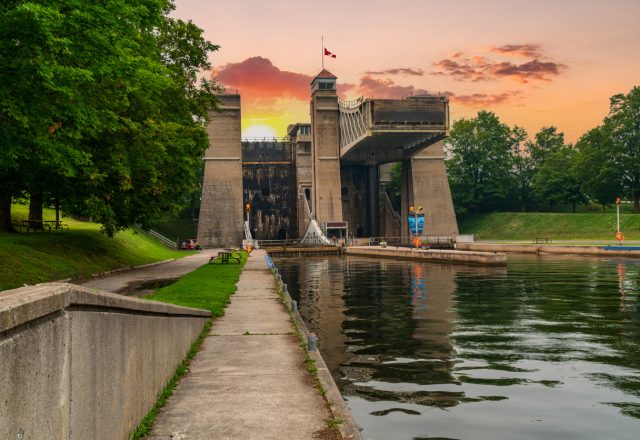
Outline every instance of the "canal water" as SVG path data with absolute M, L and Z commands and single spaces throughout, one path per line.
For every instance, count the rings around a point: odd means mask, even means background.
M 350 257 L 331 257 L 302 259 L 274 259 L 310 331 L 317 333 L 321 352 L 366 439 L 640 439 L 640 260 L 510 257 L 507 267 L 460 266 Z

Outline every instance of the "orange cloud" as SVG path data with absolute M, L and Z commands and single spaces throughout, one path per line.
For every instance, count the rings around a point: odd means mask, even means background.
M 530 80 L 534 80 L 551 81 L 550 76 L 558 76 L 568 66 L 553 62 L 542 62 L 535 58 L 534 60 L 518 65 L 512 63 L 506 62 L 496 64 L 490 67 L 491 73 L 499 77 L 510 77 L 515 80 L 522 83 L 526 83 Z
M 497 53 L 502 55 L 518 57 L 529 58 L 538 58 L 542 56 L 540 52 L 541 46 L 538 44 L 508 44 L 501 46 L 492 46 L 488 49 L 492 52 Z
M 520 100 L 522 93 L 519 91 L 507 91 L 499 94 L 489 94 L 477 93 L 466 95 L 451 95 L 450 99 L 455 102 L 467 107 L 476 108 L 486 108 L 508 103 L 514 100 Z
M 228 64 L 212 72 L 212 78 L 230 88 L 238 88 L 244 93 L 262 98 L 291 98 L 303 100 L 309 100 L 311 76 L 303 74 L 281 70 L 272 64 L 269 59 L 257 56 L 249 58 L 241 62 Z
M 457 52 L 450 57 L 434 62 L 435 71 L 431 72 L 432 75 L 448 75 L 459 81 L 470 81 L 475 82 L 493 80 L 499 78 L 509 78 L 524 84 L 532 80 L 545 81 L 550 81 L 552 77 L 560 75 L 568 67 L 563 64 L 551 61 L 540 61 L 538 58 L 542 57 L 540 45 L 533 44 L 494 46 L 489 48 L 489 52 L 515 57 L 534 58 L 521 64 L 509 62 L 495 62 L 483 55 L 477 55 L 466 59 L 461 52 Z
M 381 71 L 368 71 L 364 73 L 367 75 L 398 75 L 398 74 L 414 76 L 424 76 L 424 72 L 422 69 L 406 68 L 391 68 L 393 69 L 388 69 Z

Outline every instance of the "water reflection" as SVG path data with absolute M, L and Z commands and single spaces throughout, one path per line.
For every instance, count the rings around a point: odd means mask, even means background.
M 482 268 L 369 259 L 330 257 L 297 261 L 282 259 L 276 261 L 311 331 L 317 332 L 322 353 L 367 439 L 437 438 L 581 438 L 636 438 L 640 423 L 640 323 L 638 292 L 640 265 L 638 261 L 546 258 L 512 258 L 507 268 Z

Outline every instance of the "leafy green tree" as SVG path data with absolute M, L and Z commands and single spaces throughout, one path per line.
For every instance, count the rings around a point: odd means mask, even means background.
M 453 125 L 446 144 L 449 157 L 446 163 L 456 211 L 460 214 L 488 211 L 511 205 L 510 199 L 515 185 L 513 175 L 513 154 L 522 140 L 522 133 L 520 129 L 514 131 L 505 124 L 492 112 L 480 111 L 475 118 L 458 120 Z
M 574 213 L 576 210 L 576 205 L 580 203 L 586 203 L 587 199 L 581 189 L 581 185 L 574 171 L 574 165 L 576 157 L 576 150 L 570 146 L 566 146 L 555 152 L 548 155 L 541 166 L 537 171 L 533 180 L 533 187 L 535 192 L 539 198 L 548 202 L 552 208 L 558 204 L 571 204 Z
M 525 130 L 517 126 L 512 129 L 512 139 L 513 143 L 511 155 L 512 154 L 514 185 L 514 194 L 518 201 L 521 210 L 526 211 L 528 205 L 534 200 L 533 183 L 533 178 L 535 174 L 535 164 L 530 154 L 528 154 L 525 141 L 527 138 L 527 134 Z
M 616 197 L 623 194 L 622 172 L 613 159 L 610 148 L 611 144 L 610 137 L 603 125 L 591 130 L 580 138 L 576 146 L 578 152 L 574 169 L 578 180 L 581 184 L 581 190 L 591 198 L 601 204 L 603 208 L 613 202 Z
M 111 235 L 133 223 L 148 224 L 149 218 L 160 211 L 170 209 L 182 195 L 192 189 L 199 160 L 208 143 L 204 127 L 207 109 L 215 105 L 212 83 L 198 79 L 198 71 L 209 68 L 208 53 L 218 48 L 202 38 L 202 31 L 192 23 L 169 18 L 174 3 L 168 0 L 106 0 L 99 2 L 76 0 L 41 0 L 37 1 L 10 1 L 0 8 L 0 142 L 3 154 L 0 158 L 0 227 L 7 229 L 6 219 L 10 217 L 10 197 L 26 190 L 36 202 L 46 191 L 62 202 L 64 210 L 92 216 L 102 223 L 106 233 Z
M 618 94 L 611 97 L 610 102 L 610 111 L 603 124 L 605 131 L 608 135 L 610 143 L 610 153 L 614 166 L 621 172 L 621 183 L 626 193 L 632 198 L 636 212 L 640 212 L 640 87 L 636 86 L 627 94 Z
M 533 163 L 534 168 L 540 168 L 550 155 L 558 152 L 565 147 L 564 132 L 559 132 L 555 126 L 542 127 L 539 132 L 535 134 L 535 140 L 527 142 L 526 149 Z

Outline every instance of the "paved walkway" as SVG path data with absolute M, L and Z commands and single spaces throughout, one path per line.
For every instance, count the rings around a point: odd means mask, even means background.
M 189 373 L 183 378 L 165 407 L 158 416 L 149 440 L 272 439 L 302 440 L 335 438 L 334 431 L 327 429 L 325 420 L 330 417 L 324 401 L 313 386 L 311 377 L 304 367 L 302 351 L 299 346 L 287 313 L 276 292 L 276 283 L 264 260 L 265 251 L 256 250 L 248 260 L 237 285 L 238 289 L 226 310 L 225 316 L 216 320 L 201 350 L 192 362 Z
M 180 259 L 157 265 L 133 270 L 129 271 L 119 272 L 112 275 L 100 278 L 94 278 L 80 284 L 86 287 L 100 289 L 112 292 L 126 293 L 127 287 L 149 281 L 176 278 L 190 272 L 207 263 L 211 255 L 217 254 L 217 250 L 204 250 L 204 251 Z

